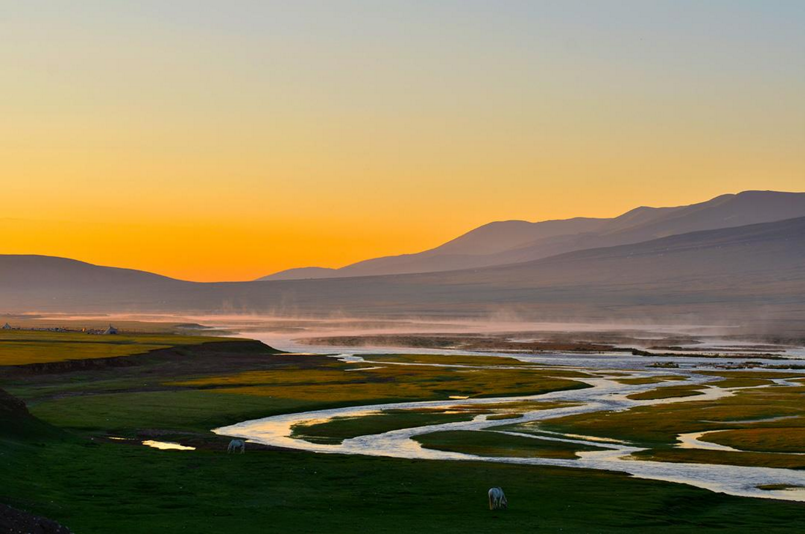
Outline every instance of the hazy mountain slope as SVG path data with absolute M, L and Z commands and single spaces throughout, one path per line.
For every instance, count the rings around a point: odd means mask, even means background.
M 762 191 L 749 191 L 736 194 L 723 195 L 708 201 L 688 206 L 660 208 L 639 207 L 613 219 L 593 219 L 583 218 L 535 223 L 520 221 L 496 222 L 480 227 L 441 246 L 421 253 L 371 259 L 335 270 L 322 271 L 322 277 L 334 277 L 433 272 L 484 267 L 529 261 L 577 250 L 634 243 L 667 236 L 702 230 L 739 226 L 805 216 L 805 193 L 793 193 Z M 292 270 L 267 277 L 263 279 L 290 279 L 308 277 L 306 269 L 299 272 Z
M 278 272 L 271 275 L 259 278 L 255 281 L 279 280 L 300 279 L 316 279 L 333 277 L 334 273 L 336 273 L 336 269 L 316 267 L 307 267 L 303 268 L 294 268 Z
M 46 292 L 34 278 L 24 287 L 0 282 L 0 311 L 133 311 L 207 313 L 234 312 L 291 315 L 341 316 L 440 317 L 450 316 L 475 317 L 503 316 L 545 320 L 621 320 L 744 323 L 757 328 L 805 322 L 805 217 L 778 222 L 690 233 L 636 244 L 578 251 L 527 263 L 453 272 L 293 281 L 197 284 L 156 277 L 139 278 L 134 290 L 119 282 L 75 284 L 65 280 L 63 288 L 50 284 Z M 91 266 L 80 264 L 81 269 L 104 269 Z
M 179 281 L 149 272 L 120 268 L 99 266 L 71 259 L 37 255 L 0 255 L 0 287 L 61 287 L 66 284 L 82 286 L 95 284 L 99 287 L 105 287 L 111 284 L 128 285 L 148 285 L 175 282 Z
M 767 191 L 746 191 L 733 195 L 723 195 L 706 202 L 695 204 L 667 212 L 644 222 L 638 226 L 622 230 L 607 229 L 606 235 L 614 235 L 630 232 L 630 238 L 659 237 L 703 230 L 732 227 L 782 220 L 805 216 L 805 193 L 794 193 Z
M 733 195 L 723 195 L 706 202 L 677 208 L 638 208 L 616 218 L 605 224 L 600 232 L 559 237 L 552 240 L 538 240 L 523 246 L 494 255 L 487 265 L 501 265 L 529 261 L 577 250 L 631 244 L 658 238 L 697 231 L 741 226 L 805 216 L 805 193 L 791 193 L 756 191 L 748 191 Z
M 534 223 L 523 221 L 505 221 L 486 224 L 423 254 L 468 255 L 486 255 L 504 251 L 534 240 L 559 236 L 597 231 L 606 223 L 608 219 L 585 218 L 580 217 L 564 220 L 552 220 Z
M 576 251 L 534 261 L 473 271 L 452 273 L 454 279 L 472 279 L 492 283 L 496 281 L 507 284 L 527 285 L 534 281 L 542 285 L 556 281 L 571 280 L 583 276 L 585 282 L 606 282 L 617 279 L 639 282 L 644 281 L 678 280 L 685 276 L 720 275 L 728 276 L 750 274 L 782 279 L 788 271 L 805 267 L 805 238 L 805 217 L 781 221 L 687 233 L 633 244 Z M 794 274 L 805 279 L 804 270 Z M 805 302 L 805 294 L 799 296 Z
M 608 232 L 614 232 L 645 224 L 657 219 L 665 215 L 685 208 L 687 206 L 673 207 L 654 207 L 642 206 L 633 209 L 621 215 L 611 219 L 607 219 L 607 223 L 603 229 Z
M 299 313 L 315 313 L 315 307 L 323 305 L 328 311 L 356 315 L 377 314 L 411 316 L 496 316 L 556 320 L 628 321 L 745 324 L 757 330 L 790 331 L 800 328 L 805 320 L 805 217 L 779 222 L 691 233 L 638 244 L 579 251 L 522 264 L 452 272 L 319 281 L 314 285 L 293 284 L 276 288 L 275 298 L 283 302 L 281 309 L 294 309 Z
M 443 271 L 492 265 L 500 263 L 492 255 L 539 239 L 594 231 L 600 229 L 607 219 L 576 218 L 565 220 L 555 220 L 534 223 L 516 220 L 495 222 L 484 225 L 438 247 L 419 253 L 377 258 L 363 261 L 338 269 L 308 268 L 287 270 L 264 277 L 258 280 L 277 280 L 361 276 Z M 310 276 L 311 272 L 315 272 L 315 276 Z
M 162 300 L 161 293 L 169 287 L 184 288 L 193 284 L 142 271 L 98 266 L 70 259 L 35 255 L 1 255 L 0 260 L 0 309 L 7 310 L 12 309 L 28 311 L 47 310 L 80 311 L 85 309 L 108 310 L 118 309 L 125 311 L 136 308 L 131 302 L 151 302 L 156 308 Z

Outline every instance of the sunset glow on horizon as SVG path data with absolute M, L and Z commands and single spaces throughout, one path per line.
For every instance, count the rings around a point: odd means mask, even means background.
M 805 190 L 805 34 L 805 2 L 585 2 L 455 1 L 225 2 L 0 2 L 2 117 L 0 121 L 0 254 L 42 254 L 150 271 L 187 280 L 249 280 L 291 267 L 338 267 L 368 258 L 426 250 L 492 220 L 613 217 L 640 205 L 684 205 L 748 189 Z

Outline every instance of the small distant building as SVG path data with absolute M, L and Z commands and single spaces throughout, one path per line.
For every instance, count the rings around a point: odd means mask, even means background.
M 2 329 L 5 330 L 12 330 L 12 327 L 7 322 L 3 325 Z
M 108 328 L 102 333 L 105 335 L 114 335 L 118 334 L 118 330 L 113 326 L 110 324 Z

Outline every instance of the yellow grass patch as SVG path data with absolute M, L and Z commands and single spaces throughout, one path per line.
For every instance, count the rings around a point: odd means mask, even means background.
M 791 427 L 775 428 L 749 428 L 723 431 L 701 438 L 707 441 L 725 445 L 744 451 L 800 453 L 805 453 L 805 426 Z M 790 424 L 796 420 L 781 420 L 779 425 Z M 799 424 L 805 424 L 805 419 L 799 418 Z
M 347 364 L 334 363 L 330 369 L 300 369 L 288 368 L 269 371 L 251 371 L 227 376 L 172 382 L 168 385 L 192 387 L 215 387 L 214 391 L 222 393 L 296 399 L 347 402 L 371 399 L 439 399 L 456 396 L 473 397 L 540 394 L 545 392 L 562 389 L 586 387 L 584 384 L 563 378 L 553 377 L 551 371 L 530 369 L 487 369 L 472 373 L 462 373 L 460 369 L 435 367 L 403 366 L 386 366 L 357 373 L 344 372 L 351 367 Z
M 628 395 L 627 398 L 634 400 L 648 400 L 695 396 L 703 394 L 701 390 L 703 386 L 699 385 L 691 385 L 689 386 L 674 386 L 664 387 L 644 392 Z
M 666 376 L 643 377 L 635 378 L 629 378 L 617 379 L 614 381 L 628 385 L 641 385 L 659 383 L 670 381 L 684 381 L 688 379 L 683 376 L 671 375 Z
M 100 335 L 75 332 L 61 332 L 10 330 L 0 332 L 0 366 L 58 362 L 62 361 L 116 357 L 140 354 L 154 350 L 183 345 L 193 345 L 213 341 L 222 341 L 226 338 L 161 334 L 134 334 Z

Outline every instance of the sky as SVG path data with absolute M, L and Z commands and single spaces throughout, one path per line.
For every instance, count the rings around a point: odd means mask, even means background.
M 746 189 L 805 191 L 805 1 L 619 0 L 262 1 L 15 1 L 0 1 L 0 254 L 43 254 L 146 270 L 188 280 L 247 280 L 296 266 L 338 267 L 367 258 L 427 250 L 489 221 L 516 219 L 533 221 L 580 216 L 612 217 L 640 205 L 683 205 Z

